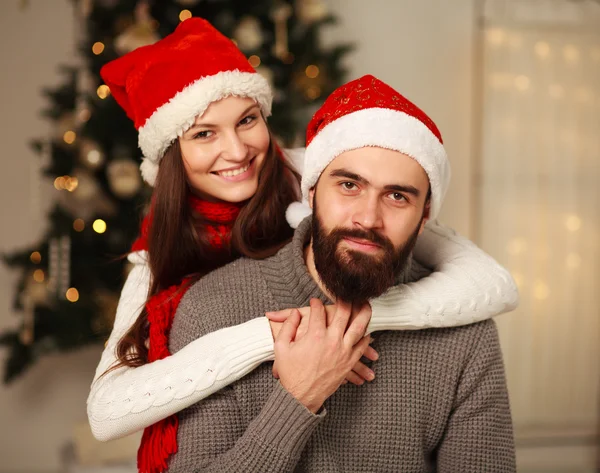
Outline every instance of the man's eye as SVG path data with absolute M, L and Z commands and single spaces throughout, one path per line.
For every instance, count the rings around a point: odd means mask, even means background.
M 345 190 L 356 190 L 356 184 L 355 184 L 351 182 L 344 182 L 343 181 L 342 186 Z
M 400 202 L 406 200 L 405 196 L 403 194 L 396 192 L 389 194 L 391 199 L 395 201 Z

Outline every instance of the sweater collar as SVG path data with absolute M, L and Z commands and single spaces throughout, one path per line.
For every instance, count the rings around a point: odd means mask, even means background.
M 292 241 L 285 246 L 274 256 L 260 262 L 261 270 L 271 293 L 276 300 L 281 304 L 282 308 L 295 308 L 308 306 L 311 298 L 318 298 L 324 303 L 332 303 L 320 289 L 308 271 L 304 258 L 304 248 L 309 243 L 311 235 L 311 217 L 306 217 L 295 231 Z

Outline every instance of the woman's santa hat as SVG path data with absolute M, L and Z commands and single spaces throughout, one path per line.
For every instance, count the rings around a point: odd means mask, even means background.
M 369 146 L 380 147 L 401 152 L 415 159 L 427 173 L 431 188 L 430 218 L 436 218 L 440 209 L 449 184 L 451 172 L 440 132 L 432 120 L 419 108 L 388 85 L 370 74 L 342 86 L 332 93 L 313 117 L 307 128 L 307 142 L 301 186 L 305 203 L 294 203 L 288 209 L 286 217 L 291 226 L 295 227 L 311 212 L 306 203 L 311 188 L 315 186 L 323 170 L 338 156 L 347 151 Z
M 271 114 L 272 93 L 267 81 L 255 71 L 246 58 L 230 39 L 224 36 L 205 20 L 200 18 L 191 18 L 180 23 L 174 32 L 156 43 L 139 48 L 105 65 L 101 70 L 101 75 L 114 97 L 133 121 L 139 133 L 139 144 L 144 156 L 141 168 L 142 176 L 150 185 L 154 185 L 160 160 L 169 146 L 180 136 L 192 126 L 197 116 L 202 115 L 211 103 L 232 95 L 252 98 L 259 104 L 265 117 Z

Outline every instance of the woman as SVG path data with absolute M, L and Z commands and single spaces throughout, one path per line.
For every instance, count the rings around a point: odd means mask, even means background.
M 202 19 L 194 18 L 182 22 L 174 33 L 155 44 L 138 49 L 106 65 L 101 72 L 112 93 L 135 123 L 144 157 L 141 168 L 144 179 L 154 187 L 150 214 L 144 221 L 141 235 L 128 259 L 135 264 L 125 284 L 117 311 L 115 324 L 98 367 L 88 400 L 88 416 L 95 437 L 109 441 L 146 427 L 138 460 L 140 471 L 163 471 L 169 454 L 176 450 L 177 413 L 247 374 L 264 361 L 273 360 L 273 337 L 278 325 L 259 314 L 249 322 L 204 336 L 171 357 L 168 350 L 168 331 L 179 300 L 190 282 L 240 256 L 263 257 L 274 254 L 294 233 L 285 220 L 285 209 L 298 198 L 298 177 L 278 149 L 264 119 L 270 114 L 272 94 L 265 80 L 257 74 L 234 44 Z M 471 243 L 440 226 L 432 225 L 422 236 L 415 253 L 417 259 L 437 272 L 412 285 L 395 288 L 383 297 L 373 301 L 370 331 L 389 329 L 415 329 L 469 324 L 515 308 L 517 301 L 516 287 L 507 272 Z M 350 381 L 359 384 L 370 375 L 367 367 L 358 364 Z

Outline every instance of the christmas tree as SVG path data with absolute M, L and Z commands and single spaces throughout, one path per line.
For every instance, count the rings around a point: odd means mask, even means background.
M 112 98 L 108 87 L 102 83 L 99 72 L 105 63 L 140 46 L 152 43 L 173 31 L 178 23 L 192 16 L 201 16 L 234 41 L 257 70 L 269 80 L 275 93 L 272 116 L 268 121 L 283 146 L 302 145 L 305 127 L 312 114 L 327 95 L 343 82 L 344 72 L 340 59 L 351 49 L 345 44 L 324 49 L 319 35 L 334 19 L 319 0 L 74 0 L 74 7 L 82 22 L 81 56 L 77 64 L 61 66 L 65 77 L 63 86 L 45 91 L 50 105 L 44 113 L 56 127 L 52 137 L 35 140 L 32 144 L 43 160 L 45 176 L 53 180 L 56 194 L 55 205 L 50 213 L 44 238 L 38 245 L 4 256 L 4 261 L 20 275 L 13 304 L 21 319 L 19 329 L 0 334 L 0 343 L 9 351 L 3 379 L 7 384 L 43 356 L 105 341 L 110 332 L 121 288 L 128 270 L 126 255 L 139 230 L 140 221 L 152 190 L 141 181 L 139 170 L 141 155 L 137 145 L 137 133 L 129 119 Z

